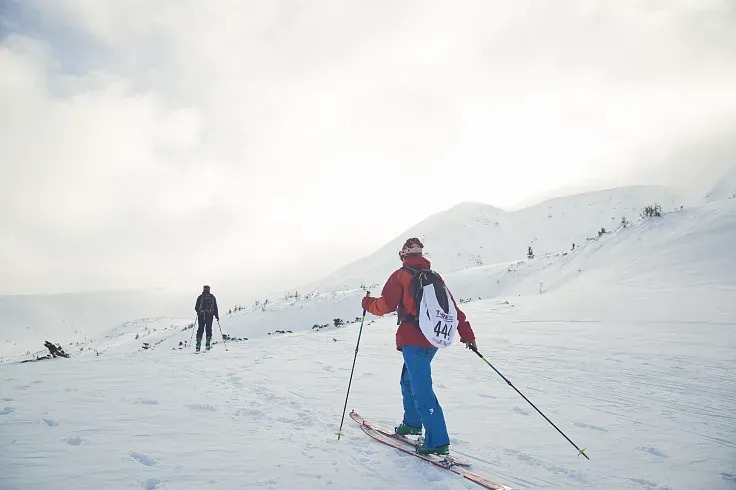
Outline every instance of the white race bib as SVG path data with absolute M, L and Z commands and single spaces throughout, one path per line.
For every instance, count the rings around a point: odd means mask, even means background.
M 457 315 L 457 311 L 451 298 L 447 295 L 448 312 L 444 311 L 437 300 L 435 288 L 433 284 L 429 284 L 423 288 L 422 300 L 418 308 L 418 314 L 417 316 L 420 329 L 428 341 L 436 347 L 441 348 L 447 347 L 451 345 L 454 339 L 458 324 Z

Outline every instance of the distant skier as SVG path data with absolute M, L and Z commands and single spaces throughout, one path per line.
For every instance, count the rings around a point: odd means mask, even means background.
M 452 305 L 447 304 L 447 295 L 442 294 L 444 282 L 437 273 L 422 276 L 422 280 L 432 280 L 436 275 L 436 281 L 430 284 L 437 294 L 436 298 L 426 298 L 429 306 L 422 314 L 431 316 L 436 313 L 441 320 L 434 327 L 416 320 L 418 306 L 412 288 L 412 282 L 416 289 L 415 272 L 430 269 L 430 261 L 423 257 L 423 245 L 418 238 L 408 238 L 399 253 L 403 267 L 393 272 L 385 284 L 380 297 L 365 297 L 362 301 L 363 308 L 374 315 L 381 316 L 397 311 L 399 328 L 396 333 L 396 347 L 402 354 L 404 361 L 400 381 L 404 413 L 402 422 L 395 430 L 400 435 L 421 435 L 423 425 L 425 430 L 424 444 L 417 448 L 417 452 L 424 454 L 448 454 L 450 442 L 442 409 L 433 390 L 430 364 L 438 349 L 437 345 L 450 345 L 456 329 L 467 348 L 476 347 L 474 333 L 465 315 L 457 306 L 451 293 L 447 290 Z M 442 308 L 447 312 L 456 313 L 456 318 L 452 315 L 442 314 L 436 306 L 445 302 Z M 439 328 L 444 318 L 448 318 L 449 327 Z
M 219 313 L 216 298 L 210 291 L 210 286 L 205 285 L 202 292 L 198 297 L 195 304 L 195 310 L 198 316 L 198 328 L 196 338 L 196 352 L 200 351 L 202 338 L 204 329 L 206 328 L 206 349 L 210 351 L 211 345 L 212 329 L 213 317 L 219 321 Z

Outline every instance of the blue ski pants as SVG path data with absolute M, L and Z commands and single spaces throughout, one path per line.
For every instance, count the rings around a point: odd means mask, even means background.
M 197 342 L 201 341 L 205 329 L 206 327 L 206 338 L 209 339 L 212 337 L 212 327 L 214 315 L 213 313 L 203 313 L 198 313 L 198 329 L 196 335 Z
M 404 361 L 400 382 L 403 400 L 404 414 L 404 423 L 411 426 L 418 427 L 425 426 L 425 447 L 436 447 L 450 444 L 443 412 L 433 390 L 430 364 L 438 349 L 414 346 L 402 346 L 402 353 Z

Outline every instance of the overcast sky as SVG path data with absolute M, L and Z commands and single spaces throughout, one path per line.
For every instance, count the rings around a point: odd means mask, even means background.
M 0 0 L 0 167 L 0 293 L 49 293 L 99 289 L 161 287 L 190 291 L 210 282 L 215 291 L 238 280 L 254 290 L 278 288 L 326 274 L 345 262 L 365 255 L 429 214 L 472 199 L 512 210 L 565 190 L 633 183 L 708 184 L 736 153 L 736 1 L 586 1 L 348 1 L 136 0 Z

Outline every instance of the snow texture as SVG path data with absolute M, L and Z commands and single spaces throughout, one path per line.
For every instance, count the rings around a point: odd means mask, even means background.
M 731 168 L 713 187 L 706 197 L 706 200 L 710 202 L 727 199 L 736 199 L 736 163 Z
M 516 489 L 733 489 L 736 482 L 736 301 L 736 199 L 668 211 L 660 218 L 635 219 L 626 227 L 611 225 L 608 233 L 579 242 L 574 251 L 541 247 L 534 259 L 521 258 L 480 266 L 459 268 L 460 262 L 439 262 L 440 270 L 472 323 L 482 354 L 592 459 L 587 460 L 487 365 L 460 344 L 441 351 L 433 363 L 434 388 L 445 412 L 454 452 L 473 461 L 473 470 Z M 252 306 L 221 317 L 223 333 L 238 338 L 223 345 L 217 323 L 214 350 L 194 356 L 188 320 L 171 318 L 133 320 L 83 341 L 72 357 L 22 363 L 27 357 L 12 351 L 0 365 L 0 487 L 8 490 L 129 488 L 162 489 L 242 488 L 473 489 L 477 485 L 369 439 L 346 414 L 339 442 L 337 436 L 359 329 L 360 299 L 366 292 L 359 288 L 305 293 L 297 298 L 272 298 L 266 308 Z M 394 345 L 395 316 L 378 319 L 369 315 L 363 328 L 348 405 L 373 422 L 392 427 L 401 421 L 400 375 L 402 360 Z M 383 279 L 397 266 L 396 250 L 387 248 Z M 427 246 L 450 248 L 449 243 L 427 239 Z M 586 226 L 592 235 L 601 226 L 592 218 Z M 476 247 L 486 244 L 479 235 L 473 238 Z

